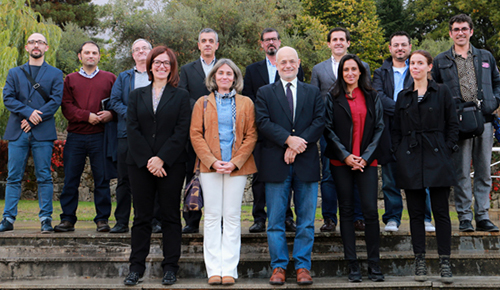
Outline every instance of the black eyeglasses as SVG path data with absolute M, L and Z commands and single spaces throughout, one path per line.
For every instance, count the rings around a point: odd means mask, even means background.
M 451 30 L 455 33 L 459 33 L 461 31 L 463 33 L 465 33 L 469 31 L 471 29 L 468 27 L 463 27 L 461 28 L 454 28 Z
M 167 60 L 167 61 L 154 60 L 153 63 L 154 66 L 156 67 L 160 67 L 162 63 L 165 67 L 171 66 L 170 65 L 170 61 Z
M 43 40 L 28 40 L 27 43 L 31 45 L 37 44 L 40 45 L 46 45 L 47 43 Z
M 267 38 L 262 41 L 267 42 L 272 42 L 270 41 L 277 42 L 278 40 L 278 38 Z

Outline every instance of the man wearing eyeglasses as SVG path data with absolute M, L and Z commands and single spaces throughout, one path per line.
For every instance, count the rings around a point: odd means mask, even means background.
M 106 109 L 106 99 L 109 99 L 112 87 L 116 79 L 114 74 L 99 69 L 98 65 L 100 58 L 99 46 L 94 41 L 87 41 L 81 45 L 78 56 L 82 64 L 81 69 L 66 76 L 64 83 L 63 99 L 61 108 L 63 114 L 68 121 L 68 133 L 63 155 L 65 179 L 60 201 L 62 210 L 61 223 L 53 228 L 57 232 L 66 232 L 75 230 L 74 226 L 77 221 L 76 211 L 78 206 L 79 186 L 87 155 L 89 157 L 94 181 L 94 200 L 97 214 L 94 219 L 98 232 L 109 232 L 108 219 L 111 213 L 110 180 L 106 155 L 104 150 L 105 124 L 111 121 L 114 117 L 113 112 Z
M 53 141 L 57 139 L 54 116 L 61 103 L 63 91 L 63 74 L 60 70 L 51 66 L 44 61 L 44 54 L 49 48 L 46 38 L 41 33 L 34 33 L 28 37 L 25 49 L 29 54 L 29 59 L 26 64 L 9 70 L 3 92 L 4 105 L 10 114 L 3 139 L 9 140 L 8 149 L 8 172 L 3 219 L 0 223 L 0 232 L 11 231 L 17 215 L 17 207 L 21 194 L 21 182 L 23 178 L 29 151 L 31 150 L 34 162 L 38 188 L 38 196 L 40 209 L 41 233 L 49 233 L 53 231 L 51 223 L 53 208 L 52 204 L 53 192 L 53 183 L 51 173 L 51 160 L 53 145 Z
M 126 160 L 128 150 L 127 141 L 127 133 L 126 128 L 128 97 L 131 91 L 137 88 L 145 87 L 150 84 L 150 80 L 146 71 L 146 61 L 148 54 L 153 47 L 147 40 L 140 38 L 133 42 L 131 51 L 135 64 L 134 68 L 120 73 L 112 88 L 110 100 L 110 109 L 116 112 L 118 118 L 117 133 L 118 142 L 117 143 L 117 170 L 118 180 L 116 190 L 116 195 L 117 205 L 114 214 L 116 219 L 116 223 L 109 233 L 125 233 L 129 231 L 129 223 L 131 207 L 131 192 L 127 167 Z M 160 215 L 159 203 L 156 204 L 154 218 L 152 223 L 153 233 L 157 233 L 161 232 Z
M 454 98 L 476 102 L 480 107 L 485 120 L 483 133 L 479 136 L 458 141 L 459 151 L 453 155 L 458 181 L 458 185 L 454 187 L 455 205 L 460 223 L 459 228 L 460 232 L 473 232 L 472 220 L 474 216 L 477 231 L 498 232 L 499 228 L 490 221 L 488 212 L 490 205 L 491 173 L 490 169 L 493 141 L 492 113 L 498 108 L 500 100 L 500 75 L 494 58 L 491 53 L 485 50 L 476 48 L 470 43 L 470 39 L 473 34 L 473 26 L 472 19 L 468 15 L 462 14 L 451 17 L 449 21 L 449 35 L 455 44 L 448 50 L 438 55 L 433 61 L 432 76 L 436 82 L 447 84 Z M 470 173 L 471 167 L 471 160 L 474 171 L 474 189 L 472 189 Z M 474 194 L 474 215 L 472 211 L 472 198 Z
M 256 94 L 259 88 L 265 85 L 272 84 L 280 79 L 276 66 L 276 55 L 281 43 L 280 37 L 278 31 L 273 28 L 265 28 L 261 34 L 260 45 L 266 55 L 266 59 L 254 63 L 247 66 L 244 79 L 244 86 L 242 94 L 249 97 L 255 102 L 256 100 Z M 264 232 L 266 229 L 265 224 L 267 217 L 265 209 L 266 204 L 265 193 L 265 183 L 259 180 L 259 173 L 255 173 L 253 177 L 252 189 L 253 197 L 253 205 L 252 214 L 254 219 L 254 223 L 249 229 L 250 233 Z M 292 232 L 296 232 L 296 225 L 293 219 L 293 214 L 290 208 L 290 200 L 286 216 L 286 231 Z M 256 163 L 258 169 L 261 163 L 262 140 L 263 139 L 260 134 L 257 143 L 253 153 Z M 300 81 L 303 81 L 304 73 L 300 65 L 297 76 Z

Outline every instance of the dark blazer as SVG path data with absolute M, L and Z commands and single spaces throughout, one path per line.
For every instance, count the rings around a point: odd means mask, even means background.
M 342 96 L 335 98 L 332 96 L 328 95 L 326 106 L 326 127 L 324 133 L 327 145 L 324 155 L 330 159 L 342 161 L 352 153 L 352 129 L 353 125 L 350 107 L 346 97 Z M 384 129 L 383 116 L 383 110 L 381 102 L 377 95 L 377 91 L 371 91 L 367 92 L 363 92 L 365 97 L 367 112 L 360 150 L 362 158 L 370 165 L 377 157 L 377 149 L 380 138 Z
M 455 185 L 456 177 L 454 165 L 451 156 L 453 152 L 458 150 L 458 121 L 454 103 L 449 88 L 443 84 L 438 84 L 434 81 L 430 80 L 422 101 L 418 103 L 418 94 L 414 89 L 413 84 L 399 93 L 394 117 L 393 136 L 394 151 L 397 159 L 396 182 L 399 187 L 405 189 L 421 189 L 427 187 L 446 187 Z
M 385 128 L 379 144 L 379 156 L 378 161 L 380 164 L 384 164 L 395 161 L 392 151 L 391 134 L 394 112 L 396 102 L 395 102 L 393 97 L 394 93 L 394 80 L 393 61 L 391 56 L 384 61 L 382 66 L 374 71 L 373 81 L 372 86 L 378 93 L 384 109 L 384 120 Z M 405 77 L 403 85 L 403 89 L 409 87 L 413 82 L 413 78 L 412 78 L 408 66 L 408 70 Z
M 147 165 L 148 160 L 152 157 L 157 156 L 164 161 L 164 167 L 166 170 L 175 163 L 179 163 L 186 162 L 187 158 L 185 148 L 188 138 L 190 126 L 190 112 L 189 95 L 187 91 L 167 85 L 164 90 L 163 94 L 157 108 L 156 115 L 153 111 L 152 98 L 152 84 L 145 87 L 136 89 L 130 93 L 128 102 L 127 119 L 127 134 L 128 148 L 127 164 L 136 165 L 140 168 Z
M 256 100 L 256 95 L 259 88 L 265 85 L 269 85 L 269 76 L 266 63 L 267 59 L 256 62 L 247 66 L 244 79 L 244 87 L 242 93 L 242 95 L 249 97 L 255 102 Z M 299 69 L 297 76 L 298 80 L 302 82 L 304 79 L 304 73 L 301 65 Z M 277 81 L 280 79 L 278 71 L 276 74 L 275 81 Z
M 191 99 L 190 102 L 192 108 L 199 97 L 211 94 L 206 87 L 205 82 L 206 76 L 202 66 L 201 59 L 198 59 L 181 67 L 180 79 L 178 87 L 187 90 Z
M 259 168 L 259 180 L 263 182 L 283 182 L 289 174 L 289 167 L 284 160 L 284 155 L 287 148 L 285 142 L 289 135 L 301 137 L 308 142 L 306 151 L 296 156 L 294 164 L 294 170 L 300 180 L 304 182 L 314 182 L 320 180 L 320 170 L 318 149 L 316 144 L 324 130 L 324 104 L 318 88 L 298 81 L 297 86 L 297 98 L 295 122 L 293 121 L 282 83 L 279 81 L 262 87 L 257 91 L 256 110 L 256 120 L 259 132 L 264 137 L 261 160 L 263 165 Z
M 20 67 L 16 67 L 9 70 L 3 92 L 3 98 L 6 109 L 10 111 L 9 119 L 5 130 L 4 139 L 13 141 L 18 139 L 22 132 L 21 125 L 21 121 L 24 119 L 28 120 L 32 113 L 36 109 L 44 113 L 40 115 L 43 121 L 36 126 L 30 123 L 32 135 L 38 141 L 42 141 L 57 140 L 54 115 L 61 105 L 63 90 L 63 76 L 62 71 L 44 62 L 41 67 L 36 77 L 35 81 L 40 84 L 42 88 L 50 98 L 49 102 L 45 102 L 44 98 L 35 90 Z M 30 71 L 28 63 L 21 66 L 29 73 Z
M 126 128 L 126 120 L 128 99 L 130 92 L 134 90 L 135 82 L 135 76 L 134 69 L 130 69 L 119 74 L 119 75 L 112 88 L 109 105 L 110 109 L 116 112 L 118 119 L 118 129 L 117 138 L 127 138 Z

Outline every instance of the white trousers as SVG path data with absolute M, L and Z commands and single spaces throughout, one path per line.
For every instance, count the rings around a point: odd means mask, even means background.
M 203 192 L 204 202 L 204 258 L 208 277 L 215 276 L 230 276 L 234 278 L 238 278 L 237 267 L 240 258 L 241 236 L 241 207 L 242 199 L 246 183 L 247 176 L 236 176 L 232 177 L 228 174 L 210 173 L 200 173 L 200 181 Z M 221 223 L 223 219 L 223 233 L 221 233 Z

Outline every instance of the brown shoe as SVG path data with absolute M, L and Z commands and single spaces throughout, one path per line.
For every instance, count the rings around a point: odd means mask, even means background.
M 97 229 L 95 229 L 99 232 L 108 232 L 110 231 L 110 227 L 107 220 L 103 220 L 101 221 L 97 221 Z
M 327 218 L 324 220 L 324 224 L 320 227 L 320 231 L 323 232 L 331 232 L 335 231 L 336 227 L 336 226 L 333 220 L 331 219 Z
M 272 285 L 283 285 L 285 282 L 285 270 L 282 268 L 279 267 L 275 268 L 269 282 Z
M 222 285 L 231 285 L 235 284 L 235 279 L 233 277 L 229 276 L 226 276 L 222 277 Z
M 358 220 L 354 222 L 354 225 L 355 231 L 365 231 L 365 224 L 364 220 Z
M 211 285 L 220 285 L 222 282 L 222 277 L 220 276 L 211 276 L 208 280 L 208 284 Z
M 310 274 L 310 271 L 305 268 L 301 268 L 297 270 L 297 284 L 300 285 L 309 285 L 314 283 Z
M 60 224 L 54 227 L 54 231 L 57 232 L 66 232 L 73 231 L 75 230 L 74 225 L 74 224 L 69 221 L 65 220 L 62 220 Z

